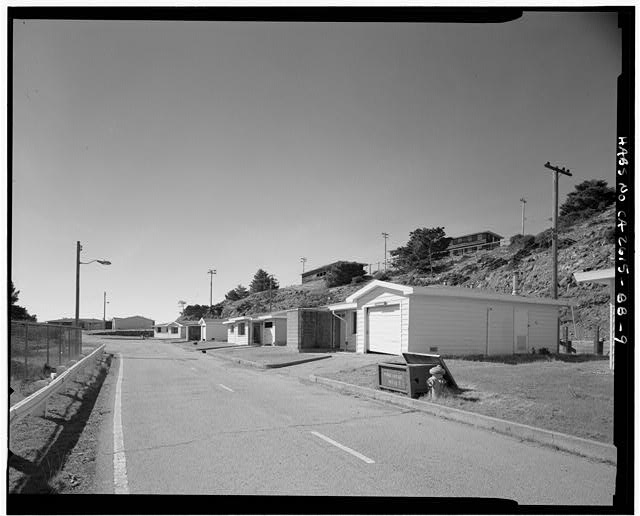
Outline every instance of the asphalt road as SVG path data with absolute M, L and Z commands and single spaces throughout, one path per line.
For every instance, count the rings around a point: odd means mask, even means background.
M 522 504 L 548 504 L 611 505 L 615 482 L 615 467 L 391 405 L 337 393 L 315 385 L 302 384 L 295 376 L 248 368 L 220 360 L 209 354 L 189 352 L 173 344 L 150 340 L 108 340 L 107 351 L 115 355 L 111 370 L 113 411 L 105 418 L 99 444 L 98 483 L 102 493 L 125 492 L 136 494 L 184 494 L 481 497 L 507 498 Z

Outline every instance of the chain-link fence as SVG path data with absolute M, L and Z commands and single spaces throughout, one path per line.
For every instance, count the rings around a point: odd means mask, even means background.
M 10 350 L 10 374 L 11 380 L 28 380 L 42 378 L 48 376 L 48 368 L 53 368 L 79 358 L 82 351 L 82 332 L 80 328 L 67 326 L 43 324 L 20 321 L 11 321 Z

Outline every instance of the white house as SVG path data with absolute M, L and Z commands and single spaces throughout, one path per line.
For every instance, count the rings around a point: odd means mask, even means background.
M 271 345 L 287 345 L 287 315 L 286 311 L 282 311 L 254 317 L 252 322 L 253 326 L 254 336 L 259 333 L 260 339 L 258 343 L 254 338 L 254 344 Z
M 609 331 L 609 350 L 610 369 L 614 369 L 615 358 L 614 357 L 615 351 L 614 328 L 615 292 L 615 267 L 607 269 L 573 273 L 577 283 L 589 282 L 594 283 L 605 284 L 609 286 L 609 316 L 610 320 Z
M 124 318 L 114 317 L 112 319 L 112 330 L 141 329 L 149 329 L 153 328 L 155 323 L 154 320 L 140 316 L 133 316 Z
M 359 353 L 376 352 L 399 355 L 403 352 L 434 353 L 452 355 L 526 353 L 541 348 L 554 349 L 558 338 L 556 321 L 561 307 L 570 305 L 564 301 L 495 293 L 468 288 L 431 286 L 427 287 L 409 286 L 374 280 L 348 297 L 345 302 L 327 306 L 340 322 L 337 336 L 341 349 L 354 350 Z
M 201 328 L 200 337 L 202 341 L 212 340 L 221 341 L 227 341 L 227 328 L 220 319 L 208 319 L 200 318 L 199 323 Z
M 174 321 L 172 322 L 157 324 L 154 327 L 154 338 L 165 339 L 175 339 L 184 338 L 185 334 L 185 327 L 180 323 Z
M 247 345 L 251 343 L 252 318 L 249 316 L 241 316 L 237 317 L 231 318 L 222 323 L 227 327 L 227 342 L 239 345 Z

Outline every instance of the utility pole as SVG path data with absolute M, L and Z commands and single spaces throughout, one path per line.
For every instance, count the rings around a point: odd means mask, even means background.
M 389 234 L 385 232 L 382 232 L 382 235 L 384 239 L 384 266 L 385 272 L 387 269 L 387 240 L 389 236 Z
M 212 279 L 213 275 L 217 273 L 215 269 L 210 269 L 209 268 L 208 273 L 210 276 L 210 302 L 209 306 L 211 310 L 212 304 Z
M 78 327 L 79 325 L 79 293 L 80 271 L 80 254 L 82 247 L 79 240 L 77 243 L 77 248 L 76 271 L 76 291 L 75 314 L 75 326 Z
M 106 329 L 106 303 L 107 305 L 106 296 L 106 291 L 104 291 L 103 298 L 103 329 Z
M 525 231 L 525 206 L 526 202 L 527 202 L 525 198 L 521 198 L 520 201 L 522 204 L 522 231 L 521 233 L 524 237 Z
M 552 283 L 552 293 L 553 299 L 557 299 L 558 286 L 557 269 L 557 230 L 558 208 L 558 174 L 561 173 L 568 176 L 572 176 L 569 169 L 561 168 L 551 165 L 548 161 L 544 166 L 553 172 L 553 209 L 552 222 L 553 226 L 552 231 L 552 260 L 553 264 Z M 559 353 L 559 318 L 557 319 L 556 334 L 556 353 Z

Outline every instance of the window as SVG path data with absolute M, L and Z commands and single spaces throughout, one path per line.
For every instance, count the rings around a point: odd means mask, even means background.
M 171 327 L 171 333 L 173 334 L 177 334 L 178 332 L 178 328 L 176 327 Z
M 241 336 L 245 335 L 245 323 L 239 323 L 238 326 L 238 335 L 242 335 Z
M 357 312 L 355 312 L 353 313 L 352 322 L 352 333 L 355 334 L 357 333 Z
M 265 322 L 264 326 L 265 328 L 269 328 L 273 327 L 273 322 Z
M 229 329 L 230 333 L 234 333 L 235 325 L 230 325 Z

